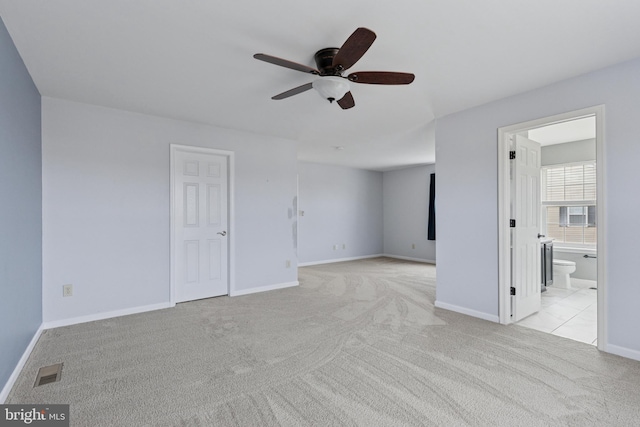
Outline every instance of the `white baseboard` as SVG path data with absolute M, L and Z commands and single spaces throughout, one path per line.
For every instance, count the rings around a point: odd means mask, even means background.
M 107 312 L 97 313 L 95 314 L 53 321 L 44 322 L 44 329 L 49 329 L 77 324 L 123 316 L 174 307 L 176 305 L 169 302 L 164 303 L 142 306 L 135 307 Z
M 436 264 L 436 261 L 434 260 L 419 258 L 408 257 L 396 255 L 388 254 L 383 254 L 382 256 L 390 258 L 405 260 L 419 262 L 430 264 Z
M 613 354 L 627 358 L 635 360 L 640 361 L 640 351 L 636 350 L 629 349 L 625 347 L 618 346 L 609 344 L 607 344 L 604 351 Z
M 256 287 L 247 289 L 231 291 L 229 295 L 232 297 L 257 293 L 281 289 L 298 286 L 299 282 L 295 280 L 294 282 L 290 282 L 271 285 L 260 287 Z
M 384 256 L 386 255 L 380 254 L 376 254 L 374 255 L 370 255 L 354 257 L 344 258 L 332 259 L 302 263 L 298 263 L 298 267 L 301 267 L 333 263 L 351 261 L 365 259 L 375 258 Z
M 495 315 L 491 315 L 487 313 L 481 312 L 463 307 L 458 306 L 446 303 L 436 300 L 435 305 L 436 307 L 459 313 L 478 318 L 496 323 L 499 323 L 499 316 Z
M 11 375 L 2 389 L 0 393 L 0 404 L 4 404 L 14 384 L 25 365 L 38 340 L 45 328 L 42 323 L 35 333 L 20 359 L 19 360 Z

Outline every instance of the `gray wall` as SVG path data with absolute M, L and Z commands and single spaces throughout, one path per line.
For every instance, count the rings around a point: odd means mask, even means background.
M 435 165 L 426 165 L 385 172 L 383 178 L 384 220 L 384 253 L 388 255 L 408 258 L 432 262 L 436 260 L 436 242 L 427 240 L 427 234 L 430 174 L 435 172 Z
M 544 166 L 556 164 L 568 163 L 595 160 L 596 158 L 596 143 L 595 139 L 586 139 L 588 140 L 575 141 L 566 143 L 550 145 L 541 147 L 541 165 Z
M 299 200 L 299 210 L 304 212 L 304 216 L 298 216 L 298 263 L 311 263 L 361 257 L 381 254 L 383 250 L 383 212 L 382 191 L 383 173 L 337 166 L 300 162 L 298 166 Z
M 640 60 L 634 60 L 512 97 L 447 116 L 437 122 L 436 149 L 438 184 L 438 256 L 437 301 L 498 318 L 498 233 L 497 128 L 601 104 L 605 104 L 605 159 L 598 164 L 606 167 L 605 191 L 607 268 L 606 275 L 608 341 L 604 347 L 640 358 L 640 334 L 636 333 L 640 320 L 640 289 L 638 285 L 636 263 L 637 243 L 640 238 L 640 222 L 636 221 L 640 208 L 640 197 L 629 197 L 629 177 L 636 176 L 640 157 L 637 123 L 640 111 Z
M 41 98 L 7 32 L 4 24 L 0 19 L 0 153 L 0 246 L 0 325 L 0 390 L 4 386 L 42 321 L 42 278 L 41 131 Z
M 44 97 L 43 101 L 43 313 L 45 323 L 108 312 L 168 303 L 170 299 L 170 143 L 230 150 L 235 152 L 235 291 L 297 282 L 297 274 L 293 228 L 295 217 L 292 213 L 296 194 L 296 142 L 252 134 Z M 63 284 L 74 284 L 74 295 L 68 299 L 61 296 Z M 288 269 L 285 260 L 293 260 Z

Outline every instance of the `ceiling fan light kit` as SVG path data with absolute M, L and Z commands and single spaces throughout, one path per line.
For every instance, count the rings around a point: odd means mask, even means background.
M 341 77 L 333 76 L 328 76 L 326 77 L 320 77 L 312 83 L 313 88 L 324 98 L 332 102 L 336 100 L 340 100 L 344 97 L 346 93 L 350 91 L 349 81 Z
M 352 108 L 355 104 L 350 88 L 349 82 L 369 84 L 388 85 L 403 85 L 410 84 L 415 78 L 414 74 L 407 73 L 376 71 L 368 71 L 350 74 L 346 77 L 342 76 L 343 72 L 353 66 L 367 51 L 377 36 L 373 31 L 362 27 L 357 29 L 340 48 L 327 48 L 319 50 L 314 56 L 318 69 L 313 68 L 280 58 L 260 53 L 254 55 L 255 59 L 303 72 L 319 76 L 314 82 L 305 84 L 272 97 L 272 99 L 279 100 L 301 93 L 313 88 L 324 98 L 331 102 L 335 101 L 343 109 Z

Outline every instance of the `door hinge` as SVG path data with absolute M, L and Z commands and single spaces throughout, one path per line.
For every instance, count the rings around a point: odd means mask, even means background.
M 510 228 L 512 228 L 516 227 L 516 220 L 514 219 L 510 219 Z
M 516 158 L 516 151 L 509 151 L 509 159 L 512 160 Z
M 515 294 L 516 296 L 516 289 L 515 287 L 511 287 L 510 290 L 510 295 L 514 296 Z

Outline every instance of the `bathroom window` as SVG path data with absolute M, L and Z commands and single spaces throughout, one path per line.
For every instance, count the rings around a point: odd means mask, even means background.
M 586 162 L 551 166 L 542 168 L 542 217 L 547 237 L 555 239 L 555 243 L 561 246 L 590 247 L 595 247 L 597 235 L 596 190 L 596 162 Z

